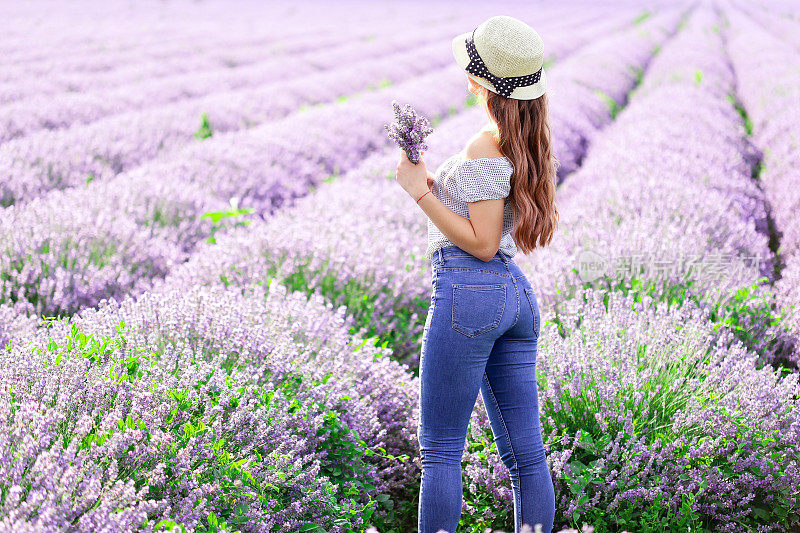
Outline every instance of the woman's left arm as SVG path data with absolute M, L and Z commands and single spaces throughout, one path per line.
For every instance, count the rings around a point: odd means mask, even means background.
M 419 200 L 418 205 L 448 239 L 461 249 L 484 261 L 490 261 L 498 251 L 502 232 L 502 222 L 504 206 L 504 199 L 483 200 L 468 203 L 470 218 L 464 217 L 452 211 L 431 193 L 425 194 L 430 190 L 427 183 L 429 173 L 422 158 L 415 166 L 402 149 L 396 171 L 396 179 L 415 201 Z

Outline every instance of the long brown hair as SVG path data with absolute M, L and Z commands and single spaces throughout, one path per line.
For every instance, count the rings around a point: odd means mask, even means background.
M 509 196 L 513 209 L 515 225 L 512 236 L 519 250 L 525 255 L 538 247 L 543 247 L 549 244 L 557 227 L 559 215 L 555 203 L 556 175 L 559 162 L 552 152 L 551 130 L 549 124 L 547 94 L 531 100 L 522 100 L 504 97 L 481 86 L 479 99 L 497 126 L 500 152 L 512 162 L 514 168 Z

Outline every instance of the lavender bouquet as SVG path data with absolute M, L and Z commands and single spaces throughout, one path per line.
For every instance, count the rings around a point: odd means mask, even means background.
M 415 164 L 419 163 L 420 150 L 427 150 L 428 146 L 424 143 L 424 138 L 434 131 L 427 118 L 419 114 L 408 104 L 401 108 L 397 101 L 393 100 L 392 105 L 394 109 L 395 117 L 394 122 L 384 125 L 390 139 L 394 140 L 406 153 L 409 159 Z

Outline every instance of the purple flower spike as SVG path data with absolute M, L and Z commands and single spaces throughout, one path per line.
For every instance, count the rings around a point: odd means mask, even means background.
M 388 133 L 389 138 L 395 141 L 406 153 L 409 159 L 415 164 L 419 163 L 420 154 L 420 150 L 427 150 L 428 146 L 424 143 L 424 138 L 434 131 L 428 120 L 425 116 L 420 115 L 408 104 L 401 108 L 397 101 L 393 100 L 392 105 L 394 109 L 395 117 L 395 121 L 384 126 Z

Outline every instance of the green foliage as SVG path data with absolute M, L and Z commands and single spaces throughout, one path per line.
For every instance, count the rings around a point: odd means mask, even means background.
M 643 77 L 644 73 L 644 69 L 640 67 L 635 67 L 629 64 L 628 68 L 634 76 L 634 86 L 637 87 L 641 84 Z
M 622 503 L 612 512 L 606 511 L 598 507 L 589 508 L 584 512 L 574 512 L 572 521 L 574 524 L 583 523 L 590 523 L 595 526 L 594 531 L 598 533 L 613 532 L 625 530 L 646 533 L 659 533 L 669 531 L 688 533 L 713 533 L 712 529 L 704 526 L 696 509 L 696 494 L 681 494 L 681 508 L 673 510 L 666 503 L 667 498 L 662 494 L 658 494 L 653 501 L 647 501 L 642 498 L 636 498 L 631 501 L 626 500 Z M 676 515 L 680 512 L 681 516 Z
M 462 515 L 458 530 L 473 533 L 481 533 L 488 528 L 495 530 L 513 531 L 514 526 L 513 508 L 508 507 L 504 501 L 500 501 L 492 494 L 488 493 L 479 486 L 471 486 L 471 481 L 466 478 L 462 481 L 463 489 L 463 496 L 466 508 Z M 468 430 L 467 452 L 475 454 L 480 457 L 485 467 L 492 471 L 492 467 L 488 461 L 489 456 L 498 453 L 491 430 L 480 432 Z M 461 466 L 466 467 L 466 462 Z
M 746 132 L 748 136 L 752 135 L 753 127 L 752 122 L 742 104 L 738 101 L 737 97 L 733 94 L 728 94 L 727 98 L 730 103 L 734 106 L 736 110 L 739 114 L 744 124 Z
M 779 353 L 783 337 L 791 336 L 787 319 L 790 310 L 783 308 L 777 308 L 771 290 L 765 285 L 769 280 L 764 277 L 754 280 L 751 285 L 741 287 L 723 302 L 716 302 L 711 306 L 709 319 L 713 321 L 715 331 L 728 330 L 746 347 L 762 355 Z
M 157 205 L 153 206 L 151 220 L 145 220 L 144 222 L 146 226 L 152 226 L 164 228 L 167 227 L 176 227 L 184 220 L 184 216 L 180 210 L 176 210 L 171 206 L 166 205 L 166 203 L 159 202 Z
M 578 507 L 571 517 L 562 517 L 574 528 L 585 522 L 592 524 L 597 532 L 636 531 L 694 531 L 706 533 L 716 530 L 717 522 L 705 515 L 702 520 L 695 505 L 702 503 L 724 507 L 726 495 L 708 492 L 704 476 L 700 487 L 694 494 L 684 494 L 678 507 L 664 500 L 669 494 L 659 468 L 646 477 L 635 474 L 625 479 L 613 475 L 625 469 L 627 458 L 622 455 L 616 463 L 609 463 L 609 450 L 618 435 L 623 434 L 619 447 L 626 448 L 632 434 L 649 448 L 660 449 L 663 444 L 684 441 L 665 460 L 665 464 L 684 465 L 686 472 L 682 479 L 689 479 L 690 473 L 716 471 L 725 482 L 741 485 L 750 474 L 779 480 L 787 463 L 783 454 L 791 446 L 775 447 L 779 436 L 767 434 L 757 427 L 762 423 L 728 411 L 726 396 L 685 387 L 670 387 L 675 383 L 704 382 L 708 352 L 683 354 L 668 365 L 656 360 L 648 352 L 647 343 L 636 346 L 636 364 L 628 370 L 649 378 L 634 389 L 630 387 L 617 390 L 608 406 L 599 405 L 589 391 L 605 388 L 606 375 L 587 367 L 580 376 L 571 375 L 564 383 L 557 401 L 549 398 L 542 402 L 543 434 L 552 435 L 545 447 L 552 453 L 565 451 L 561 436 L 581 435 L 572 451 L 568 467 L 557 481 L 557 493 L 567 493 L 578 499 Z M 766 520 L 787 521 L 796 515 L 796 506 L 790 502 L 791 489 L 766 492 L 759 491 L 751 509 L 754 514 L 743 519 L 741 524 L 751 526 Z M 735 435 L 719 435 L 713 428 L 698 424 L 676 428 L 672 423 L 676 414 L 686 410 L 690 401 L 731 420 L 738 429 Z M 624 411 L 632 414 L 632 430 L 625 431 L 623 423 L 608 419 L 608 427 L 601 427 L 593 415 L 606 409 L 611 412 Z M 739 465 L 740 458 L 747 457 L 752 449 L 770 450 L 763 466 L 742 469 Z M 613 497 L 637 490 L 653 491 L 655 501 L 621 498 L 612 506 Z M 697 445 L 709 439 L 720 439 L 709 455 L 696 456 Z M 778 510 L 758 503 L 771 498 L 781 501 Z M 568 382 L 579 379 L 582 384 L 577 394 L 572 393 Z M 646 402 L 637 402 L 634 398 L 643 392 Z M 615 482 L 614 491 L 606 489 L 610 480 Z M 574 330 L 568 334 L 581 335 L 580 331 Z M 543 383 L 545 389 L 555 384 Z
M 376 90 L 384 88 L 389 86 L 393 84 L 392 80 L 388 78 L 383 78 L 376 83 L 368 85 L 367 88 L 369 90 Z
M 672 306 L 679 306 L 688 301 L 699 307 L 709 309 L 709 318 L 714 324 L 714 331 L 729 330 L 746 348 L 762 356 L 771 356 L 785 350 L 782 346 L 789 334 L 789 327 L 787 321 L 788 309 L 776 309 L 771 290 L 766 284 L 768 278 L 760 278 L 731 292 L 729 296 L 719 301 L 708 301 L 692 279 L 687 279 L 681 283 L 673 284 L 662 280 L 634 277 L 627 279 L 614 279 L 604 276 L 591 282 L 584 282 L 580 287 L 558 292 L 563 300 L 574 298 L 583 293 L 578 289 L 591 287 L 633 296 L 633 303 L 641 303 L 645 296 Z M 557 326 L 563 338 L 572 330 L 580 328 L 580 317 L 572 324 L 562 316 L 560 304 L 556 306 L 552 323 Z M 608 294 L 603 301 L 608 303 Z
M 594 94 L 600 99 L 605 102 L 608 108 L 611 118 L 614 119 L 618 116 L 617 115 L 622 108 L 612 97 L 608 95 L 604 92 L 600 90 L 595 90 Z
M 233 227 L 239 227 L 247 225 L 251 222 L 246 219 L 240 220 L 243 216 L 253 214 L 254 208 L 240 208 L 238 205 L 238 198 L 231 198 L 229 201 L 231 208 L 223 211 L 209 212 L 203 214 L 200 218 L 207 218 L 211 220 L 212 224 L 207 242 L 212 243 L 216 243 L 215 234 L 221 229 L 226 226 L 228 222 L 232 222 Z
M 664 498 L 670 494 L 664 488 L 661 475 L 645 479 L 635 476 L 626 482 L 617 478 L 616 493 L 638 488 L 660 489 L 652 502 L 639 498 L 623 499 L 611 513 L 604 497 L 597 506 L 583 509 L 570 516 L 573 526 L 585 522 L 593 524 L 598 532 L 626 530 L 651 532 L 668 531 L 693 531 L 708 533 L 716 530 L 716 520 L 702 519 L 696 510 L 699 503 L 724 505 L 726 495 L 708 492 L 707 479 L 704 475 L 696 492 L 682 495 L 680 507 L 673 509 Z M 766 449 L 775 443 L 775 439 L 752 428 L 752 423 L 739 414 L 737 418 L 726 411 L 724 407 L 717 407 L 730 420 L 737 420 L 738 431 L 733 435 L 721 436 L 718 450 L 734 449 L 732 454 L 724 453 L 696 456 L 694 445 L 687 443 L 678 446 L 666 461 L 684 465 L 686 472 L 680 477 L 688 481 L 691 471 L 709 472 L 713 470 L 726 482 L 735 483 L 745 476 L 755 475 L 761 478 L 781 468 L 781 451 L 773 451 L 764 456 L 764 467 L 750 467 L 743 471 L 737 471 L 737 458 L 747 454 L 752 443 L 758 449 Z M 611 470 L 619 470 L 623 465 L 603 465 L 603 446 L 608 447 L 608 439 L 602 438 L 599 446 L 593 446 L 591 436 L 580 442 L 577 451 L 584 457 L 570 460 L 571 474 L 566 475 L 559 481 L 565 484 L 574 496 L 582 495 L 581 500 L 588 501 L 593 494 L 592 485 L 599 487 L 606 483 Z M 750 507 L 751 514 L 740 521 L 743 530 L 769 521 L 777 523 L 797 520 L 796 505 L 789 502 L 792 488 L 775 495 L 779 508 L 764 503 L 765 494 L 758 494 Z M 718 403 L 722 398 L 710 397 L 709 402 Z M 710 436 L 700 437 L 699 442 L 709 440 Z
M 390 289 L 384 288 L 373 294 L 375 288 L 369 280 L 351 279 L 343 284 L 338 275 L 327 260 L 322 262 L 317 270 L 309 269 L 307 263 L 299 261 L 293 262 L 291 271 L 280 281 L 291 291 L 300 291 L 308 295 L 318 293 L 337 307 L 342 305 L 346 306 L 349 315 L 353 317 L 354 323 L 350 330 L 351 334 L 359 333 L 364 337 L 371 339 L 375 345 L 383 348 L 390 347 L 395 358 L 402 361 L 418 348 L 416 339 L 409 337 L 406 332 L 424 324 L 429 301 L 426 297 L 416 297 L 411 304 L 398 304 L 385 316 L 379 316 L 374 305 L 384 295 L 392 296 Z M 279 263 L 268 268 L 264 283 L 268 283 L 277 273 Z M 313 279 L 317 283 L 312 287 L 308 281 Z M 387 327 L 390 318 L 395 327 Z M 383 329 L 384 333 L 378 333 L 379 329 Z M 416 322 L 412 317 L 416 313 Z
M 336 411 L 328 411 L 325 415 L 323 424 L 318 431 L 319 436 L 327 436 L 320 449 L 327 451 L 326 462 L 321 470 L 321 474 L 327 477 L 337 489 L 337 500 L 348 502 L 349 510 L 342 510 L 334 525 L 345 527 L 351 532 L 357 519 L 369 520 L 377 520 L 376 524 L 389 525 L 396 520 L 393 512 L 394 502 L 388 494 L 377 494 L 375 486 L 367 482 L 374 469 L 366 462 L 368 458 L 377 454 L 390 459 L 397 459 L 381 450 L 371 450 L 355 431 L 347 427 Z M 369 495 L 368 501 L 360 503 L 364 495 Z M 383 514 L 375 515 L 380 510 Z
M 124 320 L 115 326 L 117 334 L 112 337 L 103 335 L 97 336 L 80 331 L 77 324 L 72 323 L 63 343 L 59 343 L 54 339 L 50 338 L 44 349 L 37 346 L 32 347 L 33 352 L 42 357 L 45 367 L 55 366 L 64 364 L 74 357 L 80 357 L 97 366 L 108 366 L 108 379 L 117 383 L 124 381 L 132 381 L 143 376 L 143 364 L 152 362 L 152 356 L 135 347 L 128 347 L 124 333 L 125 329 Z M 123 355 L 117 352 L 125 348 L 137 353 L 127 353 Z M 49 317 L 47 327 L 52 327 L 55 317 Z
M 366 521 L 380 527 L 381 531 L 402 531 L 397 525 L 396 501 L 392 495 L 380 494 L 370 482 L 375 472 L 374 458 L 392 461 L 406 461 L 408 457 L 394 457 L 381 448 L 371 448 L 342 418 L 348 397 L 342 397 L 330 407 L 308 399 L 311 395 L 299 395 L 301 390 L 325 386 L 332 374 L 313 380 L 299 374 L 264 375 L 262 383 L 225 380 L 233 395 L 205 387 L 214 372 L 223 372 L 230 377 L 238 356 L 225 359 L 220 367 L 191 385 L 165 390 L 161 399 L 172 406 L 162 427 L 150 427 L 132 412 L 125 414 L 109 430 L 99 431 L 100 414 L 96 417 L 94 426 L 77 444 L 77 449 L 87 451 L 104 461 L 102 453 L 92 452 L 93 447 L 102 447 L 114 433 L 137 430 L 143 443 L 163 442 L 154 456 L 133 455 L 134 447 L 115 458 L 126 467 L 121 472 L 121 479 L 132 482 L 136 491 L 144 489 L 145 499 L 163 500 L 178 491 L 186 472 L 173 471 L 173 464 L 198 442 L 206 442 L 210 452 L 207 459 L 194 464 L 191 474 L 200 483 L 214 484 L 213 512 L 208 513 L 196 530 L 204 532 L 237 531 L 248 519 L 246 513 L 254 499 L 276 506 L 276 510 L 287 509 L 296 499 L 296 491 L 303 489 L 291 483 L 293 477 L 301 474 L 306 465 L 286 466 L 277 476 L 288 481 L 286 485 L 278 486 L 261 483 L 250 471 L 250 466 L 266 458 L 273 443 L 266 442 L 244 456 L 239 447 L 206 423 L 205 414 L 220 404 L 220 398 L 229 398 L 217 416 L 225 418 L 245 406 L 240 402 L 246 391 L 259 400 L 247 408 L 262 409 L 272 407 L 303 418 L 320 415 L 321 422 L 315 430 L 326 456 L 314 488 L 321 488 L 326 497 L 319 505 L 330 510 L 328 526 L 351 532 L 356 531 L 356 523 Z M 63 338 L 51 337 L 44 346 L 31 348 L 46 368 L 62 366 L 76 358 L 86 362 L 88 372 L 114 383 L 152 380 L 151 374 L 169 340 L 149 351 L 129 341 L 125 323 L 120 321 L 113 336 L 97 335 L 82 331 L 78 324 L 71 324 Z M 75 437 L 76 415 L 65 416 L 59 427 L 63 447 L 67 448 Z M 183 524 L 167 518 L 152 524 L 150 516 L 142 525 L 160 531 L 186 528 Z M 190 353 L 175 371 L 176 375 L 191 367 L 202 368 L 204 363 Z M 147 477 L 157 462 L 166 464 L 164 481 L 155 481 Z M 18 411 L 17 390 L 9 390 L 11 413 Z M 54 318 L 46 321 L 45 328 L 53 326 Z
M 634 25 L 638 25 L 651 16 L 651 14 L 649 11 L 645 10 L 639 15 L 637 17 L 634 21 Z
M 198 130 L 194 133 L 194 137 L 201 140 L 211 137 L 213 133 L 209 122 L 207 113 L 203 113 L 201 119 L 201 125 Z

